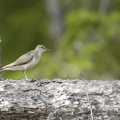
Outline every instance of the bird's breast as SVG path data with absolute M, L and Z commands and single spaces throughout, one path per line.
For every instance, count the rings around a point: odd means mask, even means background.
M 40 60 L 41 56 L 37 56 L 33 55 L 33 58 L 29 63 L 27 67 L 26 65 L 27 69 L 28 69 L 35 66 L 37 63 L 38 65 L 38 63 Z

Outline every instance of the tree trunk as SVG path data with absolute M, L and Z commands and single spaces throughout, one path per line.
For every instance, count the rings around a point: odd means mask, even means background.
M 112 0 L 101 0 L 100 2 L 99 11 L 100 13 L 105 14 L 106 14 L 108 8 L 111 1 Z
M 53 40 L 58 40 L 61 36 L 63 32 L 63 23 L 64 25 L 63 20 L 62 5 L 61 6 L 60 0 L 46 0 L 46 5 L 49 18 L 50 22 L 49 20 L 49 27 L 50 25 L 49 29 L 50 33 L 50 38 Z
M 43 79 L 41 80 L 12 80 L 0 81 L 0 120 L 94 120 L 119 120 L 120 112 L 120 81 L 116 80 L 117 81 L 108 81 L 88 80 L 87 82 L 84 80 L 65 80 L 57 79 L 51 80 Z

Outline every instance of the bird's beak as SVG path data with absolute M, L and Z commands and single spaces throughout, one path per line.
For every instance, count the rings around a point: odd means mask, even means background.
M 52 52 L 54 51 L 45 47 L 44 48 L 45 50 L 51 52 Z
M 54 52 L 54 51 L 50 49 L 45 49 L 50 52 Z

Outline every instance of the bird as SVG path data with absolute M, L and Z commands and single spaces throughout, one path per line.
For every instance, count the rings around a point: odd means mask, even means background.
M 26 80 L 28 80 L 27 73 L 26 75 L 26 70 L 35 66 L 36 65 L 37 65 L 41 58 L 43 52 L 44 53 L 46 51 L 53 51 L 47 48 L 43 45 L 37 45 L 35 49 L 28 52 L 29 53 L 24 54 L 18 58 L 18 59 L 13 62 L 9 64 L 4 66 L 4 67 L 1 68 L 0 72 L 8 70 L 14 71 L 19 70 L 23 70 L 23 73 Z

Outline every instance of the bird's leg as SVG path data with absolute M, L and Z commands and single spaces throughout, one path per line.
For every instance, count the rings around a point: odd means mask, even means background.
M 24 75 L 26 80 L 28 80 L 26 73 L 26 68 L 23 72 Z

